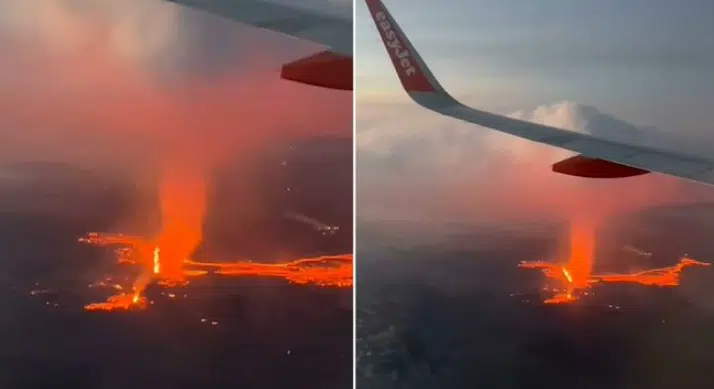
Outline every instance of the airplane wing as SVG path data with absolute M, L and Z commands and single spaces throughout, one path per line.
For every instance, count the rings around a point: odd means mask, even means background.
M 256 27 L 280 33 L 326 46 L 328 50 L 316 54 L 284 65 L 282 71 L 282 77 L 294 81 L 333 89 L 352 90 L 353 25 L 351 18 L 344 18 L 303 8 L 257 0 L 165 0 L 170 2 L 190 7 Z
M 660 173 L 706 184 L 714 185 L 714 160 L 653 148 L 633 145 L 597 138 L 591 135 L 538 124 L 488 112 L 469 107 L 458 101 L 444 90 L 384 5 L 381 0 L 365 0 L 404 89 L 415 102 L 428 109 L 444 115 L 537 142 L 566 149 L 581 154 L 552 165 L 552 171 L 575 176 L 595 178 L 615 178 L 635 176 L 652 172 Z

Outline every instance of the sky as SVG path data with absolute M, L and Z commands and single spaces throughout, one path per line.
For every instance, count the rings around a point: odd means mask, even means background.
M 674 2 L 662 0 L 545 0 L 534 2 L 507 0 L 384 0 L 385 4 L 445 88 L 468 105 L 568 129 L 587 132 L 617 140 L 706 154 L 714 144 L 714 25 L 710 22 L 714 4 L 700 0 Z M 363 1 L 356 6 L 358 197 L 358 215 L 361 219 L 477 222 L 507 218 L 571 218 L 583 214 L 608 215 L 654 204 L 713 200 L 708 188 L 657 175 L 619 180 L 587 180 L 550 173 L 550 165 L 572 154 L 450 119 L 417 107 L 403 92 Z
M 253 155 L 263 147 L 295 137 L 324 136 L 351 137 L 352 97 L 349 93 L 320 89 L 280 80 L 280 65 L 323 49 L 315 45 L 159 0 L 49 0 L 45 1 L 5 0 L 0 5 L 0 99 L 0 163 L 23 161 L 66 162 L 104 169 L 150 170 L 170 160 L 202 164 L 218 163 L 219 159 Z M 277 1 L 349 15 L 352 9 L 334 0 Z

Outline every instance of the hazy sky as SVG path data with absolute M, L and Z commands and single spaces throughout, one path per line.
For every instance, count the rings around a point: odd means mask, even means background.
M 249 152 L 266 141 L 294 136 L 329 135 L 351 136 L 351 94 L 298 85 L 279 79 L 279 68 L 284 63 L 315 52 L 320 46 L 243 25 L 218 17 L 159 0 L 4 0 L 0 5 L 0 139 L 0 161 L 33 160 L 63 160 L 88 164 L 143 165 L 165 158 L 198 160 L 219 155 L 238 155 Z M 332 0 L 281 1 L 349 15 L 352 9 Z
M 694 112 L 711 107 L 714 93 L 714 25 L 711 21 L 714 4 L 704 0 L 687 0 L 675 2 L 664 0 L 544 0 L 536 2 L 505 0 L 446 0 L 439 3 L 427 0 L 384 0 L 392 13 L 446 87 L 459 95 L 472 95 L 504 105 L 535 105 L 566 99 L 597 106 L 609 112 L 613 110 L 647 121 L 650 113 L 656 114 L 656 108 L 674 106 Z M 363 1 L 358 1 L 357 42 L 360 51 L 358 75 L 362 92 L 395 93 L 396 83 L 382 47 L 376 44 L 378 38 Z
M 661 0 L 546 0 L 536 1 L 490 0 L 383 0 L 446 89 L 467 104 L 562 127 L 631 139 L 635 132 L 637 141 L 673 147 L 673 140 L 714 145 L 714 25 L 714 3 L 702 0 L 669 1 Z M 515 218 L 525 215 L 525 208 L 545 212 L 557 210 L 570 214 L 583 204 L 609 202 L 611 209 L 627 202 L 621 196 L 631 195 L 630 204 L 681 199 L 682 184 L 690 192 L 700 192 L 699 188 L 659 176 L 596 182 L 551 174 L 549 165 L 568 155 L 546 146 L 536 145 L 427 112 L 411 102 L 402 90 L 363 1 L 357 3 L 358 158 L 359 162 L 358 188 L 363 217 L 443 219 L 478 217 L 487 211 L 510 209 Z

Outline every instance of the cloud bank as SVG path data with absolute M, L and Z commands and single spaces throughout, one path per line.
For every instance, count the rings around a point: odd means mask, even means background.
M 358 213 L 364 220 L 405 220 L 439 222 L 485 222 L 508 219 L 518 220 L 583 217 L 598 219 L 655 205 L 710 200 L 714 197 L 706 187 L 655 174 L 619 180 L 596 180 L 565 176 L 551 172 L 551 165 L 571 155 L 568 151 L 542 145 L 491 130 L 463 123 L 415 108 L 413 112 L 405 109 L 401 116 L 394 115 L 397 109 L 392 105 L 391 115 L 364 107 L 359 111 L 367 113 L 358 125 Z M 655 128 L 636 126 L 599 111 L 597 108 L 567 101 L 513 113 L 509 116 L 620 141 L 662 147 L 667 145 L 668 138 Z

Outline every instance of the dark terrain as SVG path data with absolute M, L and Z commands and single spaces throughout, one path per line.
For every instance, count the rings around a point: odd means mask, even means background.
M 278 279 L 203 277 L 176 291 L 177 299 L 169 299 L 164 288 L 150 287 L 146 295 L 155 302 L 148 310 L 133 312 L 91 313 L 81 310 L 85 303 L 102 300 L 110 292 L 86 288 L 104 273 L 129 272 L 114 264 L 109 250 L 77 244 L 76 237 L 88 231 L 107 231 L 145 199 L 136 199 L 130 183 L 66 165 L 41 163 L 3 166 L 3 170 L 24 178 L 23 183 L 2 180 L 0 208 L 0 303 L 5 313 L 0 320 L 1 347 L 0 354 L 0 388 L 109 388 L 350 388 L 352 381 L 352 289 L 332 289 L 292 285 Z M 254 190 L 262 192 L 262 210 L 249 221 L 260 227 L 251 231 L 245 220 L 235 223 L 240 213 L 230 213 L 233 187 L 245 191 L 241 176 L 222 175 L 215 184 L 207 221 L 206 240 L 232 257 L 279 258 L 351 252 L 352 166 L 351 141 L 322 141 L 330 143 L 328 156 L 309 142 L 300 146 L 304 154 L 266 158 L 247 173 L 266 178 L 251 181 Z M 280 216 L 288 206 L 342 227 L 340 234 L 327 237 Z M 294 167 L 290 171 L 274 169 L 286 157 Z M 284 188 L 290 184 L 298 189 L 285 198 Z M 271 175 L 263 173 L 272 169 L 278 173 Z M 319 172 L 313 167 L 321 160 Z M 44 293 L 31 295 L 33 289 Z
M 543 306 L 539 288 L 546 282 L 540 272 L 516 268 L 518 261 L 554 258 L 558 242 L 568 238 L 564 225 L 520 226 L 448 226 L 437 228 L 419 225 L 358 223 L 360 233 L 357 250 L 358 382 L 359 388 L 623 388 L 709 388 L 714 367 L 714 269 L 710 268 L 685 269 L 681 286 L 675 289 L 625 285 L 605 285 L 594 287 L 595 295 L 571 305 Z M 655 209 L 614 219 L 598 231 L 597 269 L 623 271 L 674 264 L 683 252 L 703 261 L 714 261 L 714 246 L 709 238 L 714 225 L 714 205 Z M 655 253 L 644 259 L 621 249 L 627 243 Z

